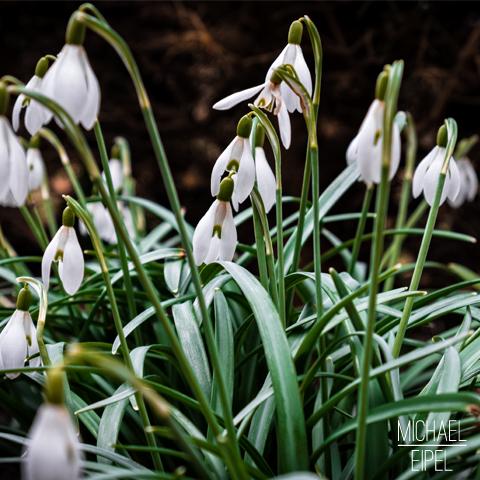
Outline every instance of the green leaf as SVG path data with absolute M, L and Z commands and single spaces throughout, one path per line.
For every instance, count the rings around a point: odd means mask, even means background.
M 202 337 L 200 332 L 196 315 L 191 301 L 173 306 L 172 311 L 177 333 L 183 350 L 192 368 L 199 383 L 203 389 L 207 398 L 211 398 L 211 392 L 212 388 L 210 368 Z
M 294 471 L 302 471 L 308 468 L 306 432 L 296 374 L 287 339 L 281 323 L 279 315 L 270 297 L 255 277 L 242 267 L 230 262 L 219 262 L 232 276 L 245 295 L 253 311 L 264 347 L 266 359 L 273 385 L 277 415 L 277 436 L 279 469 L 280 473 Z
M 170 260 L 166 260 L 164 267 L 164 275 L 167 288 L 176 296 L 180 295 L 179 294 L 182 268 L 184 261 L 183 259 L 174 259 Z

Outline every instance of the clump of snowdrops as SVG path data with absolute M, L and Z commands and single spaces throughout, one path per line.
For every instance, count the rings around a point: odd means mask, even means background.
M 148 478 L 265 479 L 277 476 L 293 479 L 362 479 L 448 477 L 478 478 L 480 437 L 476 430 L 480 398 L 475 392 L 480 365 L 480 299 L 469 289 L 480 283 L 475 273 L 462 266 L 426 262 L 430 241 L 475 242 L 465 234 L 435 230 L 436 217 L 445 200 L 454 208 L 475 197 L 479 182 L 467 156 L 477 137 L 458 142 L 456 120 L 446 118 L 430 154 L 417 164 L 415 124 L 410 114 L 397 111 L 404 62 L 386 64 L 372 90 L 372 102 L 358 133 L 346 150 L 346 169 L 322 192 L 319 188 L 320 163 L 317 129 L 323 51 L 318 30 L 307 16 L 293 22 L 288 33 L 288 44 L 266 72 L 265 83 L 221 99 L 212 107 L 222 111 L 242 102 L 246 110 L 230 143 L 212 167 L 211 190 L 212 205 L 194 229 L 184 217 L 140 72 L 127 45 L 93 5 L 85 4 L 72 14 L 61 53 L 42 57 L 27 85 L 8 75 L 0 81 L 0 203 L 19 209 L 45 252 L 43 258 L 18 256 L 3 232 L 1 238 L 2 314 L 0 341 L 0 407 L 6 412 L 0 431 L 3 462 L 21 462 L 24 480 Z M 101 89 L 83 46 L 86 33 L 100 35 L 120 56 L 132 79 L 170 203 L 169 208 L 135 196 L 127 138 L 117 138 L 112 146 L 105 145 L 99 120 Z M 290 115 L 303 115 L 308 133 L 303 184 L 296 213 L 284 220 L 281 157 L 296 139 L 291 131 Z M 397 428 L 414 420 L 460 423 L 457 432 L 443 448 L 448 470 L 438 474 L 436 461 L 424 460 L 424 473 L 411 469 L 412 461 L 428 450 L 425 442 L 400 439 Z M 67 196 L 60 227 L 54 213 L 41 151 L 44 144 L 53 145 L 73 185 L 76 196 Z M 328 216 L 331 209 L 357 180 L 366 185 L 362 212 Z M 426 267 L 447 269 L 455 280 L 442 290 L 419 291 L 422 272 Z M 411 334 L 416 328 L 450 313 L 458 320 L 439 337 L 418 341 Z M 385 230 L 390 181 L 403 168 L 402 193 L 394 229 Z M 93 184 L 90 197 L 81 188 L 62 142 L 71 141 Z M 399 265 L 403 241 L 410 234 L 423 238 L 415 264 Z M 336 239 L 325 226 L 334 221 L 355 221 L 358 226 L 354 239 Z M 238 245 L 236 226 L 249 221 L 255 233 L 255 245 Z M 28 192 L 41 187 L 46 229 Z M 299 269 L 303 246 L 313 241 L 314 262 Z M 144 210 L 157 214 L 161 222 L 153 231 L 145 232 Z M 369 265 L 357 260 L 361 244 L 372 244 Z M 76 225 L 90 240 L 93 250 L 81 251 Z M 94 129 L 98 154 L 87 143 L 82 129 Z M 410 284 L 393 286 L 396 274 L 411 271 Z M 328 263 L 337 255 L 344 261 L 344 271 L 336 272 Z M 22 140 L 14 134 L 23 120 L 31 138 Z M 407 216 L 412 196 L 425 195 L 412 215 Z M 310 42 L 314 57 L 305 62 L 301 42 Z M 320 252 L 322 234 L 334 247 Z M 424 214 L 429 214 L 425 228 L 414 228 Z M 266 158 L 264 141 L 271 145 L 274 158 Z M 12 124 L 5 114 L 14 100 Z M 268 211 L 275 210 L 275 225 L 269 224 Z M 367 229 L 367 219 L 373 218 L 373 232 Z M 315 64 L 314 75 L 306 64 Z

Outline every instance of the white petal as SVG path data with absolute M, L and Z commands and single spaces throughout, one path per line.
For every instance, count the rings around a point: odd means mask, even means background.
M 23 312 L 16 310 L 9 321 L 12 324 L 2 340 L 0 354 L 2 357 L 3 369 L 10 369 L 23 367 L 27 356 L 27 344 L 23 322 Z M 15 379 L 20 373 L 12 373 L 7 375 L 9 379 Z
M 237 234 L 230 205 L 231 204 L 227 204 L 226 213 L 225 219 L 222 226 L 222 230 L 220 250 L 219 259 L 222 261 L 232 261 L 234 254 L 237 242 Z
M 255 166 L 251 151 L 249 139 L 243 139 L 243 153 L 240 162 L 239 170 L 236 176 L 235 186 L 236 200 L 240 203 L 246 200 L 250 194 L 254 186 L 255 180 Z
M 28 148 L 26 154 L 26 158 L 28 170 L 28 187 L 29 191 L 36 190 L 34 189 L 40 188 L 43 180 L 44 170 L 44 164 L 42 156 L 40 150 L 35 148 Z
M 8 122 L 5 122 L 6 124 L 10 153 L 9 161 L 10 159 L 9 187 L 17 205 L 21 206 L 25 203 L 28 193 L 28 170 L 25 150 L 16 136 Z
M 424 193 L 425 199 L 430 206 L 432 205 L 434 200 L 439 178 L 443 163 L 444 159 L 445 149 L 441 149 L 444 151 L 437 150 L 437 155 L 434 161 L 433 161 L 425 175 L 424 186 Z M 440 206 L 446 198 L 448 192 L 446 188 L 443 188 Z
M 59 268 L 59 275 L 62 281 L 63 286 L 66 292 L 70 295 L 74 295 L 79 288 L 83 280 L 84 274 L 84 261 L 83 252 L 79 244 L 76 233 L 73 227 L 69 227 L 68 238 L 65 246 L 62 269 Z
M 265 78 L 265 82 L 267 82 L 270 78 L 273 71 L 274 70 L 279 66 L 283 64 L 284 64 L 284 57 L 286 53 L 289 48 L 290 44 L 287 44 L 280 54 L 278 56 L 271 65 L 268 70 Z
M 80 476 L 83 456 L 80 449 L 77 436 L 69 414 L 65 407 L 59 405 L 43 404 L 38 411 L 28 436 L 30 440 L 27 444 L 26 456 L 22 456 L 22 471 L 24 480 L 77 480 Z
M 474 199 L 477 193 L 478 189 L 478 177 L 474 168 L 470 161 L 466 159 L 465 164 L 465 170 L 467 179 L 468 179 L 467 198 L 470 202 Z
M 115 191 L 118 192 L 123 186 L 123 182 L 124 176 L 123 167 L 121 161 L 117 159 L 109 159 L 109 169 L 111 174 L 113 186 Z M 102 176 L 105 180 L 105 175 L 103 172 Z
M 48 115 L 45 114 L 45 110 L 43 106 L 37 102 L 36 103 L 33 99 L 30 104 L 27 108 L 25 115 L 25 126 L 30 135 L 34 136 L 47 121 Z
M 23 318 L 23 322 L 24 326 L 28 349 L 27 356 L 31 356 L 39 353 L 39 348 L 36 333 L 36 329 L 33 323 L 31 316 L 29 312 L 24 312 Z M 28 362 L 30 367 L 36 367 L 40 366 L 41 360 L 40 355 L 34 359 Z M 30 338 L 30 344 L 27 343 Z
M 219 200 L 215 200 L 207 212 L 198 223 L 194 233 L 192 243 L 196 265 L 201 265 L 204 261 L 208 253 L 212 236 L 214 224 L 216 210 L 219 204 Z
M 427 158 L 424 158 L 419 164 L 416 169 L 413 177 L 412 188 L 412 194 L 415 199 L 422 193 L 424 186 L 425 176 L 427 171 L 429 167 L 429 162 Z
M 236 212 L 238 212 L 239 204 L 237 197 L 234 190 L 233 194 L 232 195 L 231 202 L 233 207 Z M 231 177 L 234 178 L 235 176 Z
M 261 195 L 267 214 L 270 210 L 275 202 L 276 194 L 276 181 L 275 176 L 267 161 L 265 153 L 262 147 L 256 147 L 255 152 L 256 153 L 255 160 L 256 174 L 258 189 Z
M 347 147 L 346 156 L 347 165 L 349 165 L 353 163 L 357 158 L 358 144 L 358 133 L 350 143 L 348 149 Z
M 289 115 L 286 107 L 284 102 L 282 102 L 278 116 L 279 127 L 281 139 L 284 146 L 287 150 L 290 146 L 291 140 L 291 127 Z
M 280 86 L 280 90 L 283 101 L 285 104 L 288 112 L 292 113 L 296 111 L 302 112 L 301 108 L 300 99 L 298 95 L 284 82 Z
M 220 252 L 221 245 L 221 241 L 218 237 L 216 233 L 211 239 L 209 249 L 206 257 L 204 261 L 207 265 L 217 260 L 219 256 Z
M 394 123 L 393 126 L 392 138 L 391 159 L 390 167 L 389 172 L 389 180 L 391 180 L 395 175 L 398 169 L 400 163 L 401 151 L 401 145 L 400 132 L 396 123 Z
M 4 116 L 0 116 L 0 172 L 2 173 L 0 176 L 0 199 L 4 199 L 9 192 L 10 165 L 9 156 L 10 155 L 9 150 L 8 138 L 7 121 Z
M 49 287 L 50 273 L 51 269 L 51 265 L 54 259 L 57 249 L 58 241 L 60 237 L 63 228 L 67 228 L 62 226 L 57 232 L 47 247 L 44 253 L 42 260 L 42 280 L 44 284 L 46 290 L 48 291 Z
M 12 121 L 13 127 L 15 131 L 18 131 L 20 120 L 20 114 L 23 107 L 23 102 L 26 97 L 22 94 L 17 97 L 15 104 L 14 105 L 14 106 L 12 114 Z
M 461 182 L 460 173 L 456 161 L 451 156 L 449 163 L 449 167 L 447 173 L 448 185 L 448 189 L 447 196 L 452 200 L 456 199 L 460 191 L 461 186 Z
M 366 184 L 371 186 L 372 182 L 378 181 L 381 174 L 381 152 L 382 138 L 378 139 L 375 145 L 375 138 L 377 131 L 377 126 L 374 115 L 369 111 L 359 134 L 357 156 L 357 161 L 360 173 Z
M 100 108 L 100 97 L 101 95 L 99 83 L 91 66 L 85 50 L 82 46 L 79 53 L 84 69 L 87 81 L 87 96 L 82 114 L 80 119 L 83 126 L 88 130 L 92 129 L 98 116 Z
M 266 84 L 262 84 L 233 94 L 214 104 L 212 108 L 218 110 L 226 110 L 231 108 L 239 103 L 252 97 L 263 88 Z
M 302 50 L 300 45 L 295 45 L 296 49 L 296 55 L 295 60 L 294 67 L 301 82 L 311 97 L 313 91 L 312 84 L 312 80 L 309 68 L 304 58 Z
M 63 48 L 59 57 L 46 73 L 42 83 L 41 92 L 52 99 L 62 106 L 77 124 L 79 123 L 87 100 L 87 82 L 84 71 L 79 52 L 83 47 L 76 45 L 71 45 L 67 44 Z
M 212 171 L 211 180 L 211 193 L 213 197 L 219 194 L 220 188 L 220 184 L 221 178 L 230 160 L 232 151 L 235 144 L 239 138 L 237 135 L 217 159 Z

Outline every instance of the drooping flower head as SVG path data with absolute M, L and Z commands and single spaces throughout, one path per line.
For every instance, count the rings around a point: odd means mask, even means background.
M 60 279 L 66 292 L 70 295 L 74 295 L 79 288 L 82 282 L 84 274 L 84 260 L 83 253 L 78 241 L 76 233 L 73 227 L 75 220 L 75 215 L 72 209 L 68 207 L 63 212 L 62 225 L 46 249 L 42 261 L 42 279 L 46 289 L 48 291 L 49 285 L 52 262 L 58 262 L 58 271 Z
M 374 183 L 380 183 L 381 177 L 382 152 L 383 144 L 383 128 L 385 104 L 384 99 L 388 82 L 388 74 L 385 70 L 378 77 L 376 89 L 376 98 L 370 106 L 366 116 L 361 125 L 357 135 L 351 142 L 347 150 L 346 155 L 347 165 L 356 161 L 361 175 L 360 179 L 364 181 L 368 186 Z M 400 139 L 400 131 L 395 121 L 393 124 L 392 136 L 391 159 L 389 173 L 389 180 L 391 180 L 399 168 L 401 148 Z
M 27 358 L 39 352 L 39 349 L 36 336 L 36 329 L 33 323 L 29 310 L 31 303 L 31 293 L 26 284 L 25 287 L 19 293 L 17 299 L 17 308 L 3 330 L 0 334 L 0 369 L 11 369 L 23 367 Z M 40 366 L 40 356 L 29 361 L 30 366 L 35 367 Z M 20 373 L 8 373 L 7 377 L 14 380 Z
M 80 123 L 88 130 L 92 129 L 99 112 L 100 106 L 100 89 L 98 81 L 91 67 L 83 44 L 85 33 L 85 26 L 77 21 L 74 13 L 69 22 L 66 35 L 66 44 L 58 55 L 57 59 L 46 73 L 40 87 L 40 93 L 55 101 L 67 111 L 76 124 Z M 50 113 L 44 124 L 48 123 L 54 115 Z
M 460 190 L 461 181 L 459 170 L 457 164 L 453 158 L 446 159 L 447 133 L 445 126 L 441 126 L 438 132 L 437 139 L 437 144 L 425 158 L 418 165 L 413 178 L 412 187 L 413 198 L 417 198 L 423 191 L 425 199 L 429 205 L 433 205 L 440 175 L 444 167 L 446 161 L 448 161 L 448 167 L 440 201 L 441 206 L 448 197 L 451 201 L 455 201 Z
M 12 203 L 20 206 L 25 203 L 28 193 L 28 171 L 25 150 L 13 131 L 11 126 L 5 115 L 8 107 L 9 95 L 5 84 L 1 81 L 0 86 L 0 191 L 0 203 Z
M 266 81 L 270 78 L 275 69 L 281 65 L 288 64 L 292 66 L 297 74 L 300 81 L 311 97 L 312 93 L 312 81 L 310 72 L 303 55 L 303 53 L 300 45 L 303 32 L 303 24 L 299 21 L 294 21 L 291 25 L 289 32 L 287 45 L 272 64 L 267 72 Z M 280 86 L 281 96 L 287 108 L 288 112 L 292 113 L 296 110 L 302 114 L 302 110 L 300 100 L 297 94 L 284 82 Z
M 239 122 L 237 128 L 237 135 L 217 160 L 212 171 L 211 180 L 211 192 L 212 196 L 217 196 L 220 191 L 221 177 L 226 171 L 231 174 L 235 174 L 234 190 L 235 194 L 235 198 L 238 203 L 242 203 L 250 194 L 254 186 L 255 180 L 255 166 L 251 150 L 249 138 L 252 126 L 252 121 L 250 116 L 246 115 Z
M 44 162 L 39 147 L 39 138 L 36 134 L 30 141 L 29 148 L 27 149 L 26 156 L 28 171 L 28 190 L 31 191 L 35 190 L 41 187 L 45 170 Z
M 41 127 L 51 119 L 51 114 L 48 109 L 38 102 L 22 94 L 18 96 L 13 108 L 12 119 L 13 129 L 17 132 L 20 124 L 20 118 L 21 110 L 25 107 L 25 116 L 24 120 L 27 131 L 33 136 L 39 131 Z M 43 56 L 37 64 L 34 76 L 30 80 L 24 88 L 33 92 L 41 92 L 41 88 L 42 82 L 49 65 L 49 60 Z
M 83 455 L 80 447 L 80 443 L 69 413 L 63 401 L 63 388 L 62 373 L 59 368 L 53 368 L 48 375 L 46 396 L 48 401 L 39 408 L 29 433 L 27 442 L 22 457 L 22 479 L 27 480 L 76 480 L 80 478 L 83 461 Z
M 199 222 L 195 230 L 193 238 L 193 250 L 196 264 L 200 265 L 203 263 L 208 264 L 217 260 L 226 261 L 232 261 L 235 250 L 237 241 L 237 234 L 230 203 L 234 189 L 234 182 L 230 175 L 222 180 L 217 198 L 204 216 Z
M 475 197 L 478 190 L 478 177 L 474 168 L 470 160 L 466 156 L 456 161 L 460 177 L 460 187 L 459 192 L 455 200 L 447 199 L 450 206 L 454 208 L 459 208 L 467 199 L 470 203 Z M 451 162 L 455 161 L 452 157 Z
M 276 194 L 276 181 L 275 176 L 267 160 L 263 147 L 265 136 L 265 132 L 261 124 L 258 122 L 255 135 L 255 166 L 257 185 L 258 189 L 263 201 L 266 213 L 270 211 L 275 202 Z

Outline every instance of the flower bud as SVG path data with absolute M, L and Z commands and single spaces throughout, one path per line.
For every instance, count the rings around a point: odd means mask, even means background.
M 45 56 L 38 61 L 35 71 L 35 75 L 40 78 L 43 78 L 49 66 L 49 61 Z
M 38 147 L 39 149 L 40 139 L 39 135 L 34 135 L 30 140 L 27 148 L 38 149 Z
M 255 137 L 255 147 L 259 147 L 263 148 L 265 137 L 265 131 L 263 127 L 260 123 L 258 123 L 256 128 Z
M 384 100 L 388 82 L 388 75 L 389 74 L 384 71 L 379 74 L 379 75 L 377 79 L 376 88 L 376 99 L 382 101 Z
M 111 153 L 110 158 L 113 159 L 120 159 L 120 148 L 118 144 L 114 144 L 111 150 Z
M 64 386 L 63 373 L 61 367 L 57 367 L 50 370 L 47 377 L 46 391 L 45 391 L 47 399 L 50 404 L 59 405 L 64 404 Z
M 237 136 L 241 138 L 248 139 L 250 135 L 252 127 L 252 120 L 250 116 L 248 115 L 244 115 L 240 120 L 237 127 Z
M 437 145 L 440 147 L 446 148 L 448 141 L 448 137 L 447 130 L 444 124 L 439 129 L 437 135 Z
M 217 198 L 219 201 L 228 202 L 231 200 L 233 194 L 234 186 L 234 182 L 232 178 L 230 177 L 226 177 L 221 181 L 219 195 L 218 193 Z
M 72 227 L 74 226 L 75 218 L 75 214 L 71 208 L 67 207 L 64 211 L 62 217 L 62 224 L 66 227 Z
M 0 82 L 0 115 L 5 115 L 7 111 L 8 104 L 9 98 L 9 94 L 7 90 L 7 86 L 4 82 Z
M 67 28 L 66 35 L 66 43 L 73 45 L 83 45 L 84 41 L 86 27 L 78 21 L 76 17 L 79 12 L 74 12 L 70 18 Z
M 294 21 L 291 25 L 289 30 L 288 39 L 288 43 L 291 44 L 300 45 L 302 37 L 303 31 L 303 26 L 301 22 L 299 21 Z
M 31 304 L 32 296 L 30 290 L 28 289 L 28 285 L 24 285 L 26 286 L 21 290 L 20 291 L 17 298 L 17 310 L 22 310 L 20 311 L 28 312 L 29 308 Z

